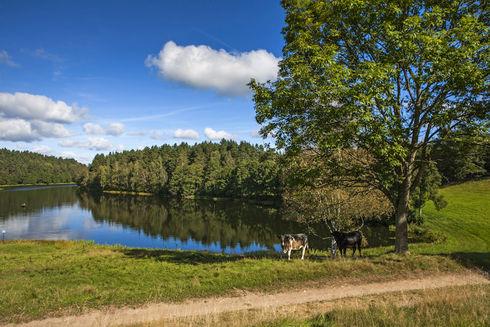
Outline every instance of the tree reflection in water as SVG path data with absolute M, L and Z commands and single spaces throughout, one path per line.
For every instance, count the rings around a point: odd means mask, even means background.
M 241 201 L 225 200 L 220 201 L 163 199 L 154 197 L 142 197 L 115 195 L 94 195 L 87 193 L 79 193 L 80 205 L 92 212 L 94 220 L 112 224 L 117 223 L 142 232 L 146 235 L 165 239 L 174 238 L 184 242 L 190 239 L 207 245 L 214 244 L 219 244 L 221 248 L 229 247 L 234 248 L 238 246 L 244 248 L 259 244 L 271 250 L 277 242 L 277 234 L 297 231 L 301 229 L 299 225 L 293 222 L 281 220 L 279 210 L 275 208 L 253 204 Z
M 269 206 L 253 204 L 242 201 L 224 200 L 220 201 L 204 200 L 182 200 L 153 197 L 100 194 L 96 195 L 80 191 L 75 187 L 65 187 L 36 187 L 20 188 L 0 191 L 0 229 L 7 229 L 7 239 L 87 239 L 103 244 L 119 244 L 136 247 L 201 250 L 235 253 L 268 249 L 279 249 L 278 234 L 307 232 L 307 228 L 295 222 L 284 220 L 279 209 Z M 391 241 L 386 227 L 368 229 L 364 227 L 363 231 L 367 237 L 371 246 L 382 245 Z M 317 238 L 310 234 L 310 247 L 320 249 L 327 249 L 330 241 Z M 317 232 L 322 235 L 328 235 L 328 231 L 316 225 Z M 26 203 L 26 208 L 21 207 L 21 203 Z

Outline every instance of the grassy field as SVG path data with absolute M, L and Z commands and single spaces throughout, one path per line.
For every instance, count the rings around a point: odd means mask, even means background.
M 364 258 L 354 259 L 327 260 L 327 254 L 320 252 L 313 253 L 308 260 L 287 262 L 270 253 L 235 256 L 185 251 L 166 251 L 95 245 L 89 242 L 37 241 L 15 241 L 0 243 L 0 322 L 18 322 L 48 316 L 80 312 L 109 305 L 136 305 L 150 302 L 167 301 L 178 301 L 188 298 L 232 293 L 236 290 L 275 290 L 305 283 L 344 281 L 348 282 L 373 281 L 422 276 L 434 273 L 464 270 L 459 260 L 466 265 L 475 265 L 488 270 L 488 247 L 490 228 L 488 220 L 490 209 L 490 179 L 451 187 L 441 190 L 451 204 L 439 213 L 430 207 L 425 209 L 428 226 L 445 234 L 447 238 L 442 243 L 413 245 L 409 256 L 398 256 L 388 252 L 391 248 L 366 249 Z
M 390 326 L 404 326 L 408 327 L 429 326 L 435 327 L 462 326 L 490 326 L 490 318 L 488 309 L 490 305 L 490 286 L 485 285 L 468 286 L 410 292 L 373 297 L 368 297 L 339 301 L 334 304 L 335 309 L 312 318 L 301 319 L 279 318 L 255 325 L 263 327 L 308 327 L 333 326 L 338 327 L 363 326 L 367 327 Z M 307 315 L 303 309 L 290 316 Z
M 433 230 L 444 234 L 447 238 L 444 242 L 433 244 L 420 244 L 416 245 L 411 248 L 412 252 L 423 254 L 429 254 L 446 255 L 456 259 L 470 266 L 476 266 L 490 273 L 490 179 L 468 182 L 461 184 L 452 186 L 441 189 L 441 193 L 448 202 L 448 206 L 440 211 L 436 210 L 431 202 L 424 209 L 426 219 L 425 225 Z

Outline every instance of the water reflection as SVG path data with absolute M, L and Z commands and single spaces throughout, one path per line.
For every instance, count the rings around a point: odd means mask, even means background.
M 305 228 L 294 222 L 282 220 L 278 209 L 239 201 L 202 201 L 165 199 L 153 197 L 106 195 L 95 195 L 79 191 L 74 185 L 61 187 L 34 187 L 18 188 L 0 191 L 0 229 L 6 229 L 8 239 L 87 239 L 102 244 L 120 244 L 133 247 L 202 250 L 230 253 L 238 253 L 279 248 L 277 234 L 303 232 Z M 376 229 L 363 229 L 369 240 L 371 246 L 390 242 L 386 228 Z M 310 236 L 310 246 L 323 249 L 328 248 L 328 242 Z M 22 203 L 26 203 L 26 208 L 21 207 Z
M 277 248 L 277 234 L 297 230 L 298 226 L 294 223 L 281 220 L 277 209 L 235 201 L 201 201 L 162 199 L 151 197 L 140 197 L 105 195 L 94 195 L 77 191 L 76 187 L 45 187 L 41 188 L 22 188 L 0 191 L 0 228 L 7 230 L 7 239 L 87 239 L 104 244 L 118 244 L 141 247 L 161 247 L 173 249 L 182 249 L 205 250 L 217 252 L 237 253 Z M 26 208 L 21 207 L 22 202 L 27 204 Z

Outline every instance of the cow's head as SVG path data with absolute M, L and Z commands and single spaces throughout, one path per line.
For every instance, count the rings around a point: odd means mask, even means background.
M 279 236 L 281 241 L 281 245 L 283 253 L 287 253 L 289 249 L 291 246 L 291 240 L 290 242 L 291 236 L 287 234 L 283 235 L 281 235 Z

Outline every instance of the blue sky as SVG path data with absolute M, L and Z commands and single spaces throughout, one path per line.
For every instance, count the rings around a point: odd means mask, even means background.
M 244 83 L 252 77 L 262 81 L 275 79 L 283 45 L 281 30 L 284 24 L 284 12 L 277 1 L 27 1 L 0 0 L 0 147 L 23 150 L 32 150 L 51 155 L 72 157 L 87 164 L 96 153 L 140 148 L 147 146 L 185 141 L 191 143 L 207 140 L 216 141 L 222 137 L 259 143 L 272 142 L 255 136 L 258 126 L 255 121 L 253 103 Z

